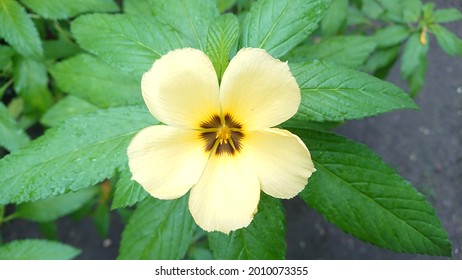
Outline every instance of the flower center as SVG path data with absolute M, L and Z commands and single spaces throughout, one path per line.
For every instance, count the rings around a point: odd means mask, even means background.
M 219 144 L 227 144 L 228 142 L 228 140 L 231 136 L 231 131 L 229 127 L 225 125 L 221 127 L 220 127 L 216 133 L 216 137 L 218 140 L 216 141 L 219 141 Z
M 230 155 L 234 155 L 242 149 L 242 145 L 241 142 L 244 136 L 242 129 L 242 125 L 238 122 L 229 114 L 225 114 L 223 118 L 217 115 L 212 116 L 208 121 L 204 122 L 200 125 L 203 130 L 201 137 L 205 142 L 204 149 L 218 155 L 226 154 Z

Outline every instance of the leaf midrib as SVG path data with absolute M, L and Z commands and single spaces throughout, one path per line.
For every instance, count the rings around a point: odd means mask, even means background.
M 322 169 L 327 173 L 336 178 L 340 179 L 345 185 L 349 186 L 349 189 L 351 189 L 355 191 L 361 195 L 363 197 L 364 197 L 375 205 L 380 206 L 378 207 L 386 211 L 384 212 L 390 214 L 396 218 L 402 223 L 406 225 L 408 227 L 416 232 L 427 240 L 429 241 L 441 250 L 442 249 L 439 244 L 436 243 L 431 239 L 411 225 L 409 224 L 404 220 L 399 217 L 394 213 L 390 211 L 386 208 L 370 197 L 356 188 L 350 183 L 327 168 L 321 163 L 316 160 L 313 159 L 313 163 L 314 162 L 316 167 Z M 400 245 L 402 246 L 401 242 Z M 414 249 L 416 249 L 415 246 Z
M 57 155 L 56 157 L 53 157 L 44 161 L 37 162 L 25 169 L 20 170 L 17 172 L 8 177 L 4 178 L 4 180 L 0 181 L 0 186 L 4 183 L 12 178 L 17 176 L 19 172 L 20 173 L 25 173 L 36 168 L 39 165 L 41 165 L 45 163 L 51 163 L 56 160 L 61 159 L 70 155 L 77 152 L 79 153 L 94 146 L 99 145 L 105 144 L 111 142 L 120 138 L 127 137 L 137 133 L 139 131 L 132 131 L 134 132 L 127 133 L 110 138 L 100 141 L 92 143 L 89 145 L 87 145 L 80 149 L 77 148 L 70 151 L 66 153 Z

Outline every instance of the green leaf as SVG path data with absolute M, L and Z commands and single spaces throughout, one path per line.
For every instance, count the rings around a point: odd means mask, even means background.
M 367 1 L 361 1 L 362 3 L 361 10 L 363 14 L 373 19 L 377 19 L 382 15 L 386 12 L 385 11 L 383 7 L 379 4 L 377 0 L 369 0 Z
M 421 62 L 419 68 L 416 69 L 408 78 L 409 89 L 412 96 L 415 96 L 422 88 L 424 86 L 426 74 L 427 65 L 427 61 L 426 57 L 424 57 Z
M 336 34 L 340 32 L 344 27 L 346 23 L 348 14 L 348 0 L 333 0 L 330 6 L 321 21 L 321 30 L 323 35 L 327 36 L 331 36 Z
M 131 179 L 131 174 L 129 170 L 123 170 L 120 175 L 120 177 L 116 184 L 115 188 L 114 197 L 112 204 L 111 209 L 115 209 L 120 208 L 132 206 L 137 203 L 145 199 L 149 194 L 136 182 Z
M 0 38 L 4 38 L 6 42 L 10 44 L 17 52 L 23 56 L 31 58 L 39 59 L 43 56 L 43 51 L 39 35 L 32 21 L 22 6 L 13 0 L 0 0 Z
M 224 12 L 229 9 L 236 4 L 237 1 L 238 3 L 238 0 L 216 0 L 217 5 L 220 12 Z
M 446 53 L 452 56 L 457 55 L 457 54 L 461 56 L 462 56 L 462 40 L 458 38 L 455 34 L 444 27 L 440 25 L 432 25 L 431 28 L 435 35 L 439 45 Z
M 205 50 L 207 32 L 210 24 L 219 14 L 215 0 L 128 0 L 124 5 L 124 9 L 127 13 L 139 16 L 150 17 L 154 17 L 159 20 L 161 25 L 172 29 L 181 35 L 182 41 L 186 46 L 198 49 Z
M 315 209 L 327 219 L 343 230 L 366 242 L 398 252 L 451 256 L 451 245 L 445 232 L 432 207 L 421 194 L 416 191 L 413 187 L 366 147 L 330 133 L 308 130 L 290 129 L 293 133 L 297 134 L 306 144 L 311 153 L 315 166 L 317 170 L 310 179 L 308 185 L 300 195 L 307 204 Z
M 43 42 L 44 52 L 44 56 L 48 61 L 48 59 L 55 60 L 69 57 L 77 54 L 83 51 L 82 50 L 82 49 L 76 45 L 76 44 L 64 39 L 61 39 L 57 40 L 48 40 Z
M 410 29 L 402 25 L 391 25 L 379 30 L 373 34 L 373 38 L 379 48 L 385 48 L 397 45 L 407 38 L 410 34 Z
M 218 232 L 208 233 L 209 245 L 216 259 L 236 259 L 247 260 L 252 259 L 256 260 L 275 259 L 284 259 L 286 250 L 285 235 L 285 223 L 284 210 L 281 201 L 266 195 L 262 193 L 257 212 L 252 222 L 248 227 L 231 232 L 229 235 Z
M 131 73 L 136 77 L 140 79 L 142 74 L 148 70 L 157 58 L 171 50 L 184 47 L 183 39 L 174 31 L 169 26 L 165 25 L 153 18 L 130 16 L 132 15 L 116 15 L 95 14 L 81 16 L 72 22 L 71 26 L 71 30 L 80 46 L 89 51 L 97 55 L 107 63 L 120 68 L 125 71 Z
M 152 198 L 147 199 L 140 204 L 130 219 L 122 235 L 120 250 L 119 259 L 179 259 L 184 257 L 192 240 L 195 224 L 189 212 L 188 205 L 188 195 L 175 200 L 159 200 Z
M 401 74 L 406 78 L 408 77 L 415 71 L 420 67 L 422 59 L 425 58 L 428 51 L 428 45 L 421 44 L 419 34 L 415 32 L 408 40 L 404 48 L 402 57 L 401 68 Z
M 148 0 L 151 4 L 151 8 L 157 17 L 164 25 L 168 25 L 184 37 L 187 46 L 199 49 L 205 51 L 207 34 L 209 26 L 219 14 L 219 12 L 215 0 Z
M 396 22 L 403 23 L 412 23 L 417 22 L 421 14 L 422 4 L 421 0 L 377 0 L 381 6 L 385 9 L 386 13 L 383 16 L 384 19 Z
M 94 57 L 86 54 L 82 54 L 51 66 L 50 71 L 59 88 L 65 92 L 83 99 L 96 106 L 103 108 L 143 104 L 140 86 L 140 80 L 132 74 L 124 72 L 119 69 L 106 64 Z
M 400 52 L 401 46 L 400 45 L 389 48 L 380 49 L 373 53 L 365 64 L 362 70 L 366 72 L 373 73 L 380 78 L 384 79 L 387 75 L 389 71 L 396 61 Z
M 44 18 L 49 19 L 65 19 L 73 17 L 79 14 L 90 12 L 118 12 L 118 6 L 111 0 L 77 0 L 79 1 L 71 0 L 42 0 L 38 1 L 34 0 L 19 0 L 27 7 Z
M 340 36 L 328 38 L 315 45 L 307 46 L 302 46 L 294 49 L 287 58 L 291 62 L 303 62 L 315 60 L 322 60 L 328 62 L 334 62 L 349 67 L 356 68 L 364 64 L 367 59 L 374 50 L 377 45 L 369 37 L 361 36 Z
M 50 127 L 55 126 L 70 118 L 94 112 L 98 110 L 99 108 L 84 100 L 74 96 L 70 95 L 65 97 L 59 101 L 44 114 L 40 121 L 43 124 Z
M 58 240 L 58 227 L 56 222 L 48 222 L 46 223 L 39 223 L 39 228 L 40 232 L 46 239 L 51 240 Z
M 398 109 L 403 109 L 407 108 L 414 109 L 417 107 L 410 97 L 399 88 L 392 84 L 360 72 L 337 65 L 316 61 L 309 63 L 298 63 L 290 64 L 290 68 L 300 87 L 302 96 L 301 104 L 295 118 L 303 120 L 323 122 L 326 121 L 339 121 L 362 118 Z
M 53 241 L 28 239 L 30 240 L 15 240 L 0 247 L 0 260 L 64 260 L 71 259 L 80 254 L 80 250 L 77 249 L 68 245 Z
M 96 188 L 87 188 L 89 189 L 84 189 L 77 192 L 71 192 L 60 196 L 43 199 L 37 201 L 20 204 L 16 207 L 16 211 L 15 213 L 16 217 L 42 223 L 50 222 L 73 212 L 77 210 L 90 200 L 95 197 L 96 192 Z
M 14 50 L 11 48 L 7 46 L 0 45 L 0 70 L 6 69 L 4 68 L 11 63 L 11 59 L 14 53 Z
M 404 48 L 401 60 L 401 73 L 403 77 L 407 79 L 410 85 L 411 93 L 414 96 L 418 91 L 422 87 L 425 80 L 426 66 L 427 53 L 429 48 L 428 44 L 423 45 L 420 41 L 419 33 L 414 33 L 408 40 Z
M 52 105 L 53 101 L 52 95 L 48 88 L 48 79 L 47 70 L 45 64 L 31 59 L 20 57 L 16 57 L 14 60 L 13 70 L 14 78 L 14 90 L 25 100 L 25 109 L 26 113 L 34 115 L 41 115 Z
M 433 16 L 434 21 L 438 23 L 444 23 L 449 22 L 458 21 L 462 19 L 462 14 L 458 9 L 454 8 L 450 8 L 448 9 L 443 9 L 434 11 Z
M 151 9 L 151 5 L 148 0 L 124 0 L 123 3 L 123 9 L 124 13 L 132 15 L 148 17 L 150 17 L 154 16 L 154 12 Z
M 207 37 L 206 53 L 209 57 L 213 64 L 219 79 L 220 80 L 229 62 L 229 58 L 231 49 L 236 46 L 236 43 L 239 36 L 239 27 L 238 22 L 236 16 L 231 14 L 227 14 L 216 18 L 216 19 L 211 25 Z
M 402 9 L 403 17 L 404 22 L 408 23 L 413 22 L 411 23 L 418 22 L 418 21 L 421 15 L 422 5 L 422 1 L 420 0 L 408 0 L 404 1 L 401 1 L 404 6 Z
M 87 116 L 80 116 L 67 121 L 57 127 L 47 130 L 44 136 L 40 137 L 24 148 L 15 151 L 0 160 L 0 204 L 17 203 L 32 201 L 73 191 L 92 186 L 105 179 L 112 177 L 117 169 L 126 166 L 127 162 L 126 149 L 132 137 L 141 129 L 157 122 L 145 108 L 133 107 L 123 107 L 107 110 L 102 110 Z
M 324 0 L 260 0 L 253 4 L 250 11 L 245 18 L 242 26 L 241 43 L 242 47 L 253 47 L 262 48 L 266 50 L 274 57 L 278 58 L 285 54 L 300 43 L 317 28 L 318 23 L 324 14 L 328 7 L 329 2 Z
M 27 134 L 21 129 L 19 127 L 16 121 L 10 114 L 4 104 L 0 102 L 0 147 L 5 147 L 7 150 L 12 151 L 22 147 L 26 145 L 30 140 Z

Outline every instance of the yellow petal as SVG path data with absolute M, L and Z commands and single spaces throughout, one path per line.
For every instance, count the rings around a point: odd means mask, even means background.
M 181 128 L 199 128 L 202 121 L 208 120 L 214 115 L 219 115 L 220 111 L 219 98 L 219 87 L 216 73 L 210 60 L 202 51 L 189 48 L 171 51 L 156 61 L 155 61 L 151 69 L 143 75 L 141 84 L 143 96 L 149 110 L 158 120 L 169 125 Z
M 199 138 L 199 133 L 191 130 L 185 130 L 167 126 L 159 125 L 145 128 L 138 133 L 133 139 L 129 145 L 128 152 L 129 165 L 133 180 L 137 181 L 145 190 L 153 196 L 160 199 L 171 199 L 180 197 L 189 191 L 189 190 L 198 180 L 205 167 L 209 153 L 204 152 L 204 144 L 203 140 Z
M 282 62 L 272 57 L 265 51 L 261 49 L 245 48 L 239 51 L 231 61 L 223 76 L 220 88 L 220 96 L 222 104 L 223 113 L 230 113 L 238 122 L 242 123 L 245 129 L 258 129 L 271 127 L 279 124 L 285 121 L 295 114 L 300 104 L 301 97 L 298 85 L 291 73 L 287 63 Z
M 189 203 L 189 209 L 196 223 L 203 229 L 207 231 L 219 231 L 225 233 L 247 226 L 251 221 L 257 209 L 260 193 L 259 182 L 255 172 L 243 154 L 239 152 L 239 155 L 233 156 L 224 155 L 218 156 L 211 156 L 207 164 L 204 172 L 196 185 L 191 189 Z
M 272 128 L 263 130 L 250 132 L 246 134 L 245 143 L 245 147 L 250 154 L 254 166 L 257 171 L 261 186 L 262 191 L 274 197 L 287 199 L 295 196 L 302 191 L 307 183 L 308 179 L 315 170 L 310 154 L 304 143 L 295 135 L 285 130 Z

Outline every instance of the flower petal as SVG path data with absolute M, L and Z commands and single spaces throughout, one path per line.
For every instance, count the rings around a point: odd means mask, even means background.
M 143 96 L 149 110 L 158 120 L 169 125 L 181 128 L 199 128 L 202 121 L 208 120 L 214 115 L 219 115 L 220 111 L 219 98 L 219 89 L 218 80 L 213 65 L 209 59 L 202 51 L 189 48 L 185 48 L 172 51 L 155 61 L 151 69 L 143 75 L 141 84 Z
M 225 155 L 217 156 L 211 156 L 199 181 L 191 190 L 190 194 L 189 207 L 191 213 L 196 223 L 203 229 L 207 231 L 219 231 L 226 233 L 247 226 L 252 220 L 257 209 L 260 193 L 259 181 L 253 168 L 249 165 L 250 161 L 246 159 L 242 152 L 234 156 Z
M 271 127 L 279 124 L 285 121 L 294 115 L 297 111 L 301 101 L 300 89 L 287 64 L 270 56 L 267 52 L 261 49 L 245 48 L 239 51 L 231 61 L 223 76 L 220 88 L 220 96 L 222 104 L 223 113 L 230 113 L 239 122 L 243 124 L 245 129 L 258 129 Z
M 273 197 L 287 199 L 295 196 L 302 191 L 307 183 L 308 179 L 315 170 L 310 154 L 304 143 L 295 135 L 286 130 L 272 128 L 263 130 L 249 132 L 246 136 L 244 146 L 251 155 L 253 165 L 257 171 L 261 186 L 262 191 Z
M 189 191 L 190 188 L 197 182 L 205 167 L 210 152 L 205 152 L 204 147 L 204 143 L 198 132 L 190 130 L 185 130 L 162 125 L 158 125 L 145 128 L 138 133 L 129 144 L 128 151 L 129 166 L 132 173 L 132 179 L 136 181 L 149 193 L 153 196 L 160 199 L 171 199 L 180 197 Z

